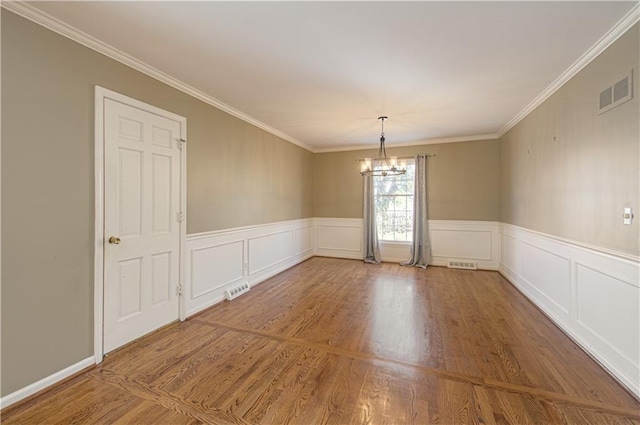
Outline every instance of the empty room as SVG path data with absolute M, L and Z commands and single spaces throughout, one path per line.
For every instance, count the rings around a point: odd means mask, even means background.
M 1 2 L 0 273 L 0 423 L 5 424 L 640 424 L 640 53 L 640 4 L 636 1 L 415 1 L 411 2 L 359 1 L 171 1 Z

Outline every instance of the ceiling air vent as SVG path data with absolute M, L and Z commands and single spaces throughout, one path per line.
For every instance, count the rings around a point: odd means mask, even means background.
M 627 101 L 632 99 L 633 93 L 633 69 L 628 74 L 614 84 L 600 92 L 599 97 L 599 114 L 606 112 Z

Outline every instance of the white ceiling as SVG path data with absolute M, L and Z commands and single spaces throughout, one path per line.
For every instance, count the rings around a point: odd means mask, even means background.
M 385 128 L 388 145 L 407 144 L 441 138 L 470 138 L 498 133 L 617 23 L 638 2 L 519 2 L 179 2 L 37 2 L 28 4 L 128 54 L 248 116 L 317 151 L 376 144 L 380 131 L 378 115 L 389 115 Z

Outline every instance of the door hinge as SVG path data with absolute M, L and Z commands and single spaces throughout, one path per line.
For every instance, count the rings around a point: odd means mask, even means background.
M 183 288 L 181 284 L 176 287 L 176 295 L 181 296 L 183 295 Z
M 178 212 L 177 215 L 177 221 L 181 223 L 184 219 L 184 215 L 183 212 Z
M 181 151 L 183 149 L 183 145 L 186 144 L 187 141 L 184 139 L 178 139 L 178 146 Z

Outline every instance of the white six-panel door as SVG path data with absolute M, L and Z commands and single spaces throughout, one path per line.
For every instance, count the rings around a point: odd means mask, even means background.
M 180 232 L 181 160 L 180 155 L 180 122 L 109 99 L 105 99 L 104 108 L 104 313 L 103 353 L 107 353 L 147 333 L 179 318 Z

